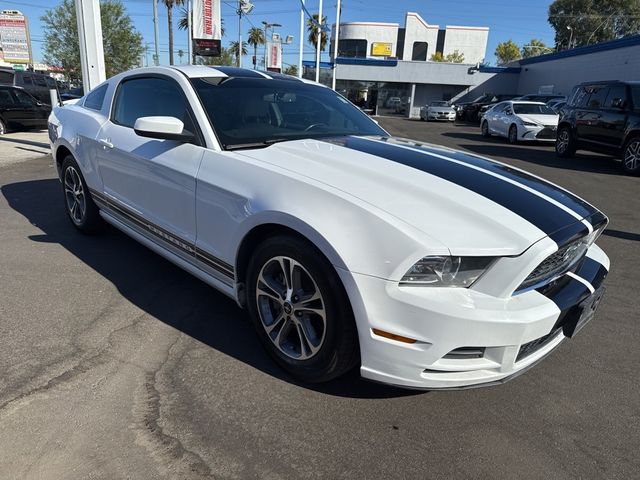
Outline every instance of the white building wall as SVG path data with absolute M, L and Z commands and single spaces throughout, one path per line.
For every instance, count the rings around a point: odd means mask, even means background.
M 436 51 L 436 47 L 439 25 L 430 25 L 418 14 L 414 12 L 409 12 L 406 14 L 405 27 L 405 38 L 403 56 L 402 60 L 412 61 L 413 42 L 428 42 L 427 61 Z
M 341 23 L 339 39 L 367 40 L 367 57 L 372 57 L 372 44 L 375 42 L 392 43 L 392 57 L 396 57 L 397 47 L 397 40 L 399 24 L 395 23 L 363 22 L 350 22 L 348 23 Z M 335 23 L 332 28 L 331 43 L 331 56 L 333 56 L 333 42 L 335 38 Z
M 443 55 L 445 56 L 457 50 L 464 55 L 464 63 L 473 64 L 484 61 L 486 53 L 489 29 L 485 27 L 446 26 L 446 31 L 443 51 Z

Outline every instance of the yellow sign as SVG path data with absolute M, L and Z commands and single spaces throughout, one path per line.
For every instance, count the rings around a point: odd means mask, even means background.
M 372 42 L 372 51 L 371 56 L 381 56 L 390 57 L 392 54 L 392 43 L 380 42 Z

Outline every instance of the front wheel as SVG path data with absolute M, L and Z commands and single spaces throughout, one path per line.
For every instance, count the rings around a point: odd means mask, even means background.
M 576 151 L 576 143 L 571 131 L 570 127 L 565 125 L 560 128 L 558 132 L 555 145 L 555 149 L 557 156 L 564 158 L 569 158 L 574 156 Z
M 250 261 L 247 276 L 247 303 L 249 312 L 260 341 L 272 358 L 288 373 L 301 380 L 314 383 L 324 382 L 341 375 L 356 365 L 358 358 L 358 348 L 355 324 L 347 295 L 332 265 L 310 244 L 294 236 L 277 236 L 267 240 L 258 247 Z
M 622 165 L 625 172 L 632 175 L 640 175 L 640 137 L 636 137 L 629 140 L 625 146 L 623 152 L 623 159 Z
M 483 121 L 483 122 L 481 126 L 481 133 L 483 137 L 489 137 L 490 135 L 490 134 L 487 121 Z
M 511 125 L 511 126 L 508 133 L 508 139 L 509 143 L 514 144 L 518 143 L 518 133 L 517 126 L 515 125 Z
M 70 155 L 63 160 L 61 176 L 63 187 L 65 205 L 68 217 L 76 228 L 84 233 L 90 234 L 97 233 L 102 226 L 102 220 L 99 214 L 99 209 L 94 203 L 80 169 L 74 158 Z

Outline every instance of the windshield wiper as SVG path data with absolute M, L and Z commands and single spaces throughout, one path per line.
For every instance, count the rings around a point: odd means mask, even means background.
M 239 144 L 226 145 L 225 148 L 227 150 L 236 150 L 254 148 L 264 148 L 276 143 L 294 140 L 297 138 L 273 138 L 271 139 L 266 139 L 262 141 L 258 142 L 253 142 L 249 143 Z

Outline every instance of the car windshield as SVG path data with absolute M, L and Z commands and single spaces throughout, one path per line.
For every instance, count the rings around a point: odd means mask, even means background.
M 278 79 L 230 77 L 226 78 L 195 78 L 192 82 L 213 127 L 220 141 L 225 149 L 249 148 L 287 140 L 349 135 L 387 135 L 384 131 L 364 113 L 343 97 L 328 88 L 306 84 L 296 79 Z
M 515 114 L 530 114 L 553 115 L 557 115 L 554 111 L 546 105 L 542 104 L 514 104 L 513 106 Z
M 447 107 L 449 106 L 447 102 L 445 101 L 435 101 L 430 103 L 430 106 L 435 107 Z

